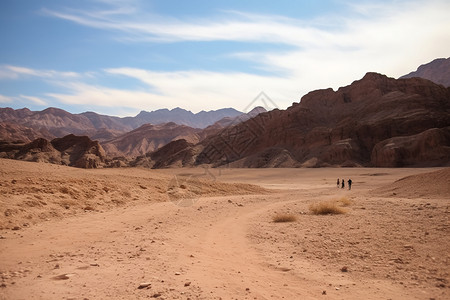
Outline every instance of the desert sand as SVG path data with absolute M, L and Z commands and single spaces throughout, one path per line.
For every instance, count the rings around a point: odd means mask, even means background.
M 393 169 L 361 168 L 282 169 L 209 169 L 201 168 L 152 170 L 141 168 L 103 169 L 87 170 L 41 163 L 34 163 L 0 159 L 0 299 L 333 299 L 450 299 L 450 293 L 450 234 L 450 168 Z M 308 207 L 324 201 L 331 201 L 342 208 L 345 213 L 334 215 L 313 215 Z M 352 190 L 336 187 L 336 178 L 353 179 Z M 274 223 L 274 217 L 281 214 L 295 216 L 295 222 Z

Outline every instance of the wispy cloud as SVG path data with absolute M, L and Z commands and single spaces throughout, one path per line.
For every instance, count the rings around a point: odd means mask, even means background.
M 0 66 L 0 79 L 17 79 L 23 77 L 29 77 L 52 78 L 75 78 L 80 77 L 80 74 L 73 72 L 64 72 L 52 70 L 40 70 L 34 69 L 18 66 L 6 65 L 2 65 L 4 66 Z
M 0 103 L 6 104 L 4 103 L 9 103 L 13 102 L 13 98 L 6 96 L 0 94 Z
M 344 2 L 348 9 L 345 15 L 327 15 L 308 20 L 295 19 L 276 15 L 263 15 L 234 11 L 229 11 L 217 16 L 194 19 L 173 18 L 157 15 L 144 14 L 125 5 L 119 14 L 109 14 L 101 10 L 68 10 L 64 11 L 44 10 L 47 15 L 103 30 L 109 30 L 122 34 L 122 40 L 146 42 L 218 41 L 253 42 L 289 45 L 292 49 L 280 52 L 259 50 L 258 52 L 238 53 L 229 53 L 236 57 L 253 60 L 265 69 L 284 70 L 291 73 L 319 72 L 318 65 L 325 67 L 337 77 L 342 77 L 340 70 L 344 64 L 349 68 L 364 71 L 368 70 L 389 73 L 395 77 L 411 70 L 411 66 L 425 62 L 439 56 L 447 56 L 450 51 L 449 19 L 450 2 L 442 0 L 429 1 L 417 0 L 415 1 L 385 1 L 378 3 L 363 1 L 350 1 Z M 331 86 L 337 84 L 332 79 Z M 310 65 L 318 63 L 315 68 Z M 121 9 L 116 4 L 115 9 Z M 355 73 L 349 75 L 354 77 Z
M 138 110 L 181 106 L 196 110 L 226 107 L 244 108 L 260 91 L 264 91 L 281 107 L 286 107 L 313 89 L 344 86 L 361 77 L 368 71 L 380 72 L 395 77 L 408 73 L 420 65 L 438 57 L 447 57 L 450 52 L 449 17 L 450 1 L 384 1 L 380 4 L 356 1 L 345 1 L 348 8 L 346 14 L 319 16 L 314 19 L 303 20 L 274 15 L 263 15 L 234 11 L 228 11 L 218 15 L 198 19 L 176 18 L 152 14 L 143 14 L 135 2 L 117 0 L 105 10 L 59 10 L 43 9 L 44 14 L 81 25 L 113 32 L 120 36 L 121 41 L 151 43 L 174 43 L 186 41 L 212 42 L 216 41 L 253 42 L 257 51 L 230 52 L 229 57 L 238 60 L 252 61 L 258 68 L 265 70 L 264 75 L 252 74 L 242 71 L 220 72 L 209 70 L 181 70 L 166 72 L 124 67 L 83 73 L 63 72 L 52 70 L 38 70 L 15 66 L 0 66 L 0 79 L 15 79 L 29 76 L 49 80 L 60 89 L 56 92 L 48 92 L 45 96 L 67 104 L 85 106 L 93 104 L 106 107 L 124 106 Z M 140 89 L 123 89 L 113 88 L 105 84 L 108 78 L 117 76 L 137 80 L 143 84 Z M 263 47 L 264 44 L 282 45 L 281 50 L 275 50 Z M 103 77 L 103 84 L 94 83 L 96 77 Z M 42 103 L 51 101 L 35 98 Z M 106 0 L 97 0 L 107 4 Z
M 47 105 L 48 104 L 47 101 L 44 100 L 38 97 L 33 96 L 29 96 L 22 95 L 18 96 L 22 99 L 24 99 L 38 105 L 43 106 Z
M 160 42 L 201 41 L 231 41 L 277 43 L 292 45 L 303 46 L 310 44 L 314 45 L 328 39 L 333 39 L 333 35 L 314 27 L 309 23 L 290 18 L 274 15 L 261 15 L 232 11 L 228 11 L 223 15 L 212 18 L 192 19 L 187 20 L 157 15 L 143 15 L 132 9 L 125 8 L 116 14 L 111 14 L 106 11 L 69 10 L 65 11 L 42 9 L 45 14 L 82 25 L 99 29 L 123 32 L 125 40 Z
M 115 8 L 114 13 L 109 10 L 73 10 L 59 11 L 47 9 L 43 9 L 44 13 L 50 16 L 74 22 L 82 25 L 105 30 L 111 30 L 124 33 L 130 39 L 145 41 L 177 42 L 182 41 L 244 41 L 295 45 L 302 48 L 309 47 L 344 46 L 359 44 L 361 36 L 357 33 L 373 26 L 381 27 L 382 31 L 372 32 L 365 32 L 365 39 L 375 37 L 374 43 L 379 39 L 389 37 L 384 34 L 384 28 L 389 28 L 392 23 L 402 25 L 402 30 L 411 27 L 416 29 L 433 27 L 437 32 L 446 33 L 446 28 L 437 31 L 437 25 L 449 24 L 447 13 L 450 6 L 449 1 L 437 0 L 427 1 L 418 0 L 414 1 L 402 1 L 384 2 L 376 4 L 370 2 L 352 1 L 344 2 L 349 8 L 349 14 L 345 16 L 332 15 L 320 16 L 311 20 L 301 20 L 275 15 L 262 15 L 236 11 L 228 11 L 222 15 L 193 19 L 184 19 L 152 14 L 143 14 L 138 9 L 134 9 L 129 6 Z M 415 20 L 427 20 L 427 22 L 418 24 Z

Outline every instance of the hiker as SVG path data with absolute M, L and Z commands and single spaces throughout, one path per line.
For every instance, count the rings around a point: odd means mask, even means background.
M 343 178 L 341 181 L 342 185 L 341 187 L 343 190 L 345 186 L 345 182 Z
M 340 181 L 338 177 L 337 182 L 337 186 L 339 189 L 340 183 Z
M 350 178 L 348 181 L 348 189 L 351 190 L 352 181 Z

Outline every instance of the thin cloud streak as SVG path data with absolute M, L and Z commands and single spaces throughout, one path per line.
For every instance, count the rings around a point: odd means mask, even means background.
M 13 102 L 13 98 L 6 96 L 0 94 L 0 103 L 9 103 Z
M 224 16 L 220 16 L 213 19 L 183 20 L 151 15 L 147 18 L 137 13 L 124 14 L 120 16 L 103 14 L 98 11 L 74 11 L 67 13 L 45 10 L 48 15 L 72 21 L 82 25 L 123 33 L 122 41 L 158 42 L 206 41 L 259 42 L 294 46 L 294 50 L 273 52 L 266 51 L 239 53 L 229 53 L 229 56 L 251 61 L 257 64 L 259 68 L 266 70 L 284 71 L 287 76 L 307 71 L 314 72 L 317 68 L 306 70 L 304 66 L 312 63 L 304 61 L 314 58 L 316 63 L 323 65 L 323 60 L 328 62 L 327 69 L 333 73 L 340 72 L 343 58 L 346 64 L 359 63 L 359 70 L 384 72 L 392 76 L 399 76 L 411 70 L 411 66 L 422 63 L 437 57 L 446 56 L 450 51 L 450 39 L 447 28 L 450 28 L 450 20 L 447 13 L 450 9 L 450 3 L 443 1 L 397 1 L 392 4 L 377 4 L 354 2 L 345 3 L 351 10 L 348 16 L 333 15 L 321 16 L 313 20 L 304 21 L 275 15 L 260 15 L 234 11 L 230 11 Z M 336 81 L 331 81 L 327 86 L 336 87 Z M 138 21 L 142 19 L 155 19 L 155 22 Z M 328 56 L 318 57 L 313 53 L 321 53 Z M 350 75 L 347 79 L 360 73 Z
M 128 18 L 113 18 L 116 16 L 106 14 L 102 11 L 80 11 L 62 12 L 46 9 L 42 9 L 44 13 L 50 16 L 74 22 L 81 25 L 106 30 L 112 30 L 128 34 L 124 39 L 145 42 L 169 42 L 192 41 L 226 41 L 257 42 L 283 44 L 299 46 L 316 45 L 328 40 L 334 40 L 334 35 L 294 19 L 273 15 L 260 15 L 236 12 L 231 12 L 226 15 L 212 20 L 208 19 L 189 21 L 153 15 L 142 17 L 130 14 Z M 134 21 L 137 19 L 156 19 L 158 22 Z
M 34 103 L 35 104 L 43 106 L 47 105 L 47 102 L 44 100 L 40 98 L 34 96 L 30 96 L 20 95 L 19 97 L 26 100 Z
M 0 66 L 0 79 L 18 79 L 22 77 L 27 77 L 27 76 L 31 77 L 48 78 L 75 78 L 80 77 L 80 74 L 73 72 L 64 72 L 52 70 L 39 70 L 18 66 L 6 65 L 2 65 L 4 66 Z

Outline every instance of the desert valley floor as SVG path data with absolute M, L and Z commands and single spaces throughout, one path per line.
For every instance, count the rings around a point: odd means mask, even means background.
M 310 169 L 179 169 L 153 170 L 134 168 L 86 170 L 41 163 L 33 163 L 0 159 L 0 299 L 333 299 L 450 299 L 450 168 L 416 169 L 334 168 Z M 341 207 L 345 213 L 334 215 L 313 215 L 309 206 L 325 201 Z M 336 188 L 336 178 L 353 179 L 352 190 Z M 274 218 L 281 215 L 295 216 L 294 222 L 274 222 Z

